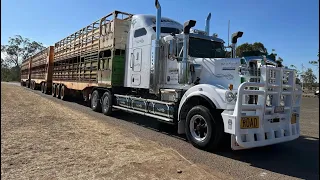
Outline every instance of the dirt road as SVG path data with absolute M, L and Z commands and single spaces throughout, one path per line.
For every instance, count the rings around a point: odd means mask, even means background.
M 89 107 L 85 106 L 79 101 L 63 101 L 49 95 L 45 95 L 38 91 L 33 91 L 29 89 L 23 88 L 24 90 L 43 98 L 64 108 L 68 108 L 75 112 L 82 112 L 86 115 L 92 117 L 93 121 L 99 121 L 99 125 L 108 127 L 110 126 L 119 128 L 127 134 L 130 133 L 130 136 L 136 137 L 143 141 L 149 140 L 163 145 L 162 146 L 171 148 L 178 152 L 189 161 L 196 164 L 217 177 L 223 179 L 253 179 L 251 180 L 266 179 L 271 180 L 286 179 L 290 180 L 295 179 L 319 180 L 319 98 L 302 98 L 300 129 L 301 127 L 301 136 L 299 139 L 286 143 L 265 147 L 241 151 L 231 151 L 211 153 L 194 148 L 191 144 L 187 142 L 185 136 L 177 135 L 175 129 L 169 126 L 165 126 L 154 119 L 132 114 L 125 113 L 121 111 L 113 114 L 113 117 L 107 117 L 100 113 L 93 112 Z M 10 84 L 16 88 L 21 88 L 19 84 L 15 83 Z
M 232 179 L 220 173 L 207 172 L 204 168 L 189 161 L 183 157 L 176 151 L 149 140 L 142 139 L 127 131 L 111 124 L 106 124 L 94 117 L 80 111 L 74 110 L 42 97 L 39 95 L 25 89 L 25 88 L 2 83 L 1 86 L 1 179 L 140 179 Z

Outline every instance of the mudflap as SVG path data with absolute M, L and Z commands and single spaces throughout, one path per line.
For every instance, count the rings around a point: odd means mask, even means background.
M 239 145 L 236 141 L 236 136 L 235 135 L 231 135 L 231 149 L 235 151 L 237 150 L 241 150 L 246 149 L 248 148 L 244 148 Z

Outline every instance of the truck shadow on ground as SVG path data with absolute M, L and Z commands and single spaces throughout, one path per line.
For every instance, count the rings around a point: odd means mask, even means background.
M 305 179 L 319 179 L 319 138 L 302 136 L 295 140 L 290 142 L 265 147 L 250 149 L 239 151 L 233 151 L 229 149 L 219 152 L 214 152 L 214 154 L 229 158 L 247 163 L 254 167 L 293 177 Z M 113 113 L 113 117 L 119 119 L 136 124 L 143 127 L 154 130 L 179 139 L 180 140 L 187 141 L 184 135 L 178 135 L 174 126 L 159 122 L 151 118 L 145 117 L 141 118 L 141 116 L 139 115 L 120 112 Z
M 264 147 L 252 149 L 241 151 L 226 152 L 222 152 L 216 153 L 222 156 L 248 163 L 252 166 L 270 171 L 277 173 L 286 175 L 298 178 L 307 179 L 319 179 L 319 139 L 312 137 L 302 136 L 297 139 L 293 141 L 285 143 Z

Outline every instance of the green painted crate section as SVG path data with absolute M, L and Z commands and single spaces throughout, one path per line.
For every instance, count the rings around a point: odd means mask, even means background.
M 124 81 L 125 67 L 125 56 L 123 55 L 116 55 L 113 57 L 112 64 L 112 78 L 111 80 L 112 86 L 123 86 Z

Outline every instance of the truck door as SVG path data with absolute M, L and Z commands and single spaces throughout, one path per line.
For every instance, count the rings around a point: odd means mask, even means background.
M 142 54 L 142 49 L 140 48 L 136 48 L 134 49 L 133 50 L 133 54 L 132 58 L 134 59 L 132 59 L 133 65 L 133 71 L 136 72 L 140 72 L 141 70 L 141 62 L 142 56 L 141 58 Z
M 145 46 L 146 42 L 145 38 L 147 33 L 146 29 L 144 27 L 140 28 L 136 28 L 131 39 L 132 41 L 132 47 L 130 63 L 131 71 L 131 85 L 136 87 L 137 86 L 141 87 L 141 79 L 144 79 L 140 76 L 143 74 L 141 74 L 143 59 L 144 58 L 142 52 L 143 54 L 143 46 Z

